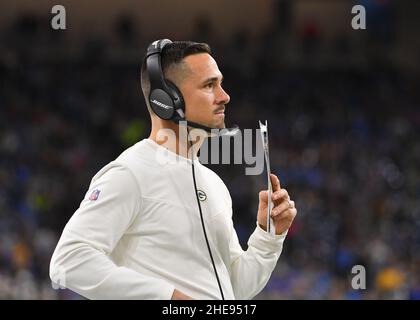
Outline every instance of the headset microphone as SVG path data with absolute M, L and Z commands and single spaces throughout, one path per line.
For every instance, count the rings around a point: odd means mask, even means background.
M 190 121 L 186 120 L 184 121 L 180 121 L 177 123 L 181 125 L 185 124 L 189 127 L 197 129 L 200 129 L 205 131 L 211 135 L 218 136 L 232 136 L 236 135 L 239 131 L 239 128 L 236 124 L 234 127 L 228 128 L 221 128 L 223 129 L 216 128 L 212 128 Z

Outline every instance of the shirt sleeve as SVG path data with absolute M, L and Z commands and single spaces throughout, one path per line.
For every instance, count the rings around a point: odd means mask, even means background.
M 143 275 L 126 267 L 117 266 L 109 257 L 118 242 L 141 209 L 141 196 L 140 189 L 132 173 L 125 167 L 114 164 L 104 168 L 93 178 L 89 189 L 80 205 L 65 227 L 50 262 L 50 276 L 53 283 L 72 290 L 89 299 L 171 299 L 175 287 L 164 280 Z
M 266 285 L 271 275 L 282 252 L 283 244 L 287 234 L 287 231 L 279 235 L 273 235 L 263 230 L 257 225 L 255 230 L 250 237 L 248 241 L 248 248 L 246 251 L 242 250 L 232 221 L 231 228 L 230 247 L 231 267 L 231 280 L 236 299 L 251 299 L 259 293 Z

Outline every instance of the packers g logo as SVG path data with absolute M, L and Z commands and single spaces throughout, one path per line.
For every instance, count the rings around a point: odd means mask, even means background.
M 198 197 L 200 201 L 205 201 L 207 198 L 207 196 L 204 191 L 200 190 L 198 190 L 197 193 Z

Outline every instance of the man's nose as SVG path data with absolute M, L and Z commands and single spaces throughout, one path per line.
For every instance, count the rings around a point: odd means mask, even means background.
M 228 104 L 230 101 L 230 96 L 222 89 L 224 88 L 220 88 L 220 92 L 217 98 L 217 104 Z

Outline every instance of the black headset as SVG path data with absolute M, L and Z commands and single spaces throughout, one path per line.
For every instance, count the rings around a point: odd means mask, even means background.
M 147 49 L 146 62 L 146 66 L 149 77 L 150 85 L 150 93 L 148 98 L 150 106 L 157 116 L 165 120 L 171 120 L 179 124 L 183 122 L 187 123 L 191 127 L 202 129 L 208 132 L 214 133 L 211 128 L 200 124 L 185 120 L 185 104 L 182 94 L 175 84 L 164 78 L 163 72 L 161 66 L 161 54 L 164 47 L 172 43 L 170 39 L 163 39 L 152 42 Z M 222 300 L 224 300 L 224 295 L 211 250 L 206 231 L 201 205 L 199 198 L 195 174 L 195 170 L 194 161 L 191 161 L 192 165 L 192 174 L 194 187 L 201 220 L 202 227 L 208 250 L 221 295 Z M 226 130 L 222 133 L 217 135 L 234 135 L 238 130 L 238 126 Z M 190 140 L 191 151 L 194 146 Z
M 164 78 L 161 66 L 161 55 L 163 48 L 167 45 L 172 43 L 172 41 L 168 39 L 164 39 L 158 40 L 150 44 L 147 50 L 146 62 L 146 66 L 149 77 L 150 85 L 150 93 L 148 99 L 151 107 L 157 116 L 165 120 L 173 120 L 178 121 L 184 118 L 185 107 L 184 100 L 180 91 L 175 84 Z
M 184 123 L 191 127 L 201 129 L 218 136 L 234 136 L 239 130 L 238 126 L 214 131 L 218 128 L 213 128 L 185 119 L 185 103 L 181 92 L 176 85 L 164 77 L 161 65 L 161 58 L 162 50 L 168 45 L 172 43 L 172 41 L 168 39 L 162 39 L 152 42 L 148 47 L 146 57 L 146 68 L 148 73 L 150 84 L 150 93 L 148 99 L 150 107 L 157 116 L 165 120 L 171 120 L 178 124 L 182 124 Z

